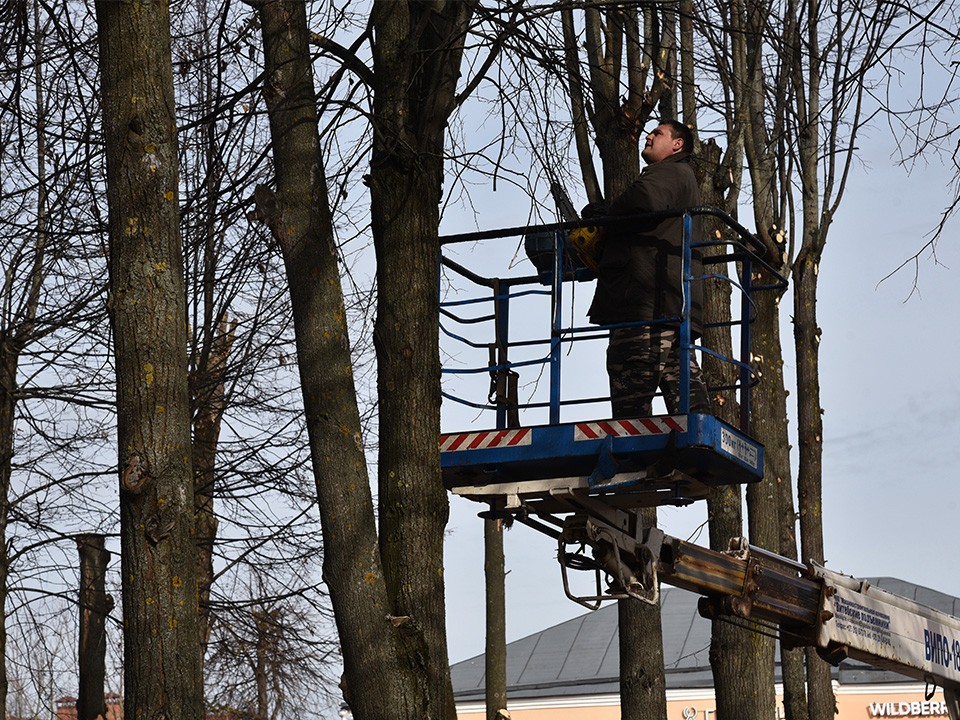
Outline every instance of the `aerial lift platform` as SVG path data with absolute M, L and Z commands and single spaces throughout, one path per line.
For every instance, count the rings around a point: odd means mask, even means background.
M 684 215 L 685 238 L 683 267 L 686 308 L 683 316 L 597 327 L 578 325 L 574 310 L 565 308 L 565 289 L 593 276 L 567 245 L 566 233 L 587 223 L 580 221 L 442 237 L 444 253 L 441 263 L 448 289 L 456 282 L 467 284 L 466 296 L 441 300 L 441 330 L 452 346 L 445 354 L 459 361 L 444 363 L 444 375 L 490 375 L 490 387 L 487 399 L 445 391 L 444 400 L 471 408 L 490 419 L 465 430 L 444 434 L 439 441 L 444 482 L 452 492 L 511 510 L 523 504 L 553 508 L 552 496 L 568 491 L 601 496 L 620 507 L 683 504 L 704 497 L 712 486 L 757 482 L 763 475 L 763 446 L 747 434 L 750 387 L 758 380 L 749 362 L 754 293 L 785 286 L 785 281 L 762 260 L 759 242 L 730 217 L 709 207 L 659 215 Z M 607 338 L 613 327 L 640 326 L 679 326 L 681 341 L 681 393 L 679 414 L 639 418 L 610 418 L 606 395 L 569 397 L 585 385 L 584 374 L 605 388 L 607 384 L 600 345 L 594 342 L 593 364 L 585 370 L 565 370 L 565 355 L 571 346 Z M 739 337 L 738 356 L 730 358 L 693 342 L 690 327 L 690 289 L 706 279 L 690 275 L 693 253 L 701 253 L 710 277 L 731 283 L 740 297 L 732 319 L 705 323 L 707 327 L 729 326 Z M 710 391 L 736 389 L 741 410 L 737 428 L 711 415 L 689 413 L 689 354 L 709 354 L 736 367 L 736 383 Z M 484 277 L 451 258 L 448 249 L 461 243 L 485 243 L 525 235 L 525 246 L 537 273 L 508 277 Z M 692 234 L 694 215 L 716 216 L 730 228 L 726 238 L 695 243 Z M 538 380 L 539 399 L 519 400 L 518 377 L 532 373 Z M 777 282 L 763 286 L 752 285 L 754 270 L 762 265 Z M 597 415 L 568 419 L 571 410 L 600 406 Z M 539 299 L 539 318 L 529 316 L 532 299 Z M 726 269 L 735 263 L 740 279 L 732 280 Z M 525 422 L 538 409 L 543 422 Z M 548 333 L 530 337 L 537 327 L 548 327 Z M 481 328 L 480 338 L 466 335 Z M 459 360 L 471 356 L 473 365 Z M 514 339 L 519 330 L 525 339 Z
M 578 326 L 574 302 L 566 318 L 563 290 L 594 276 L 567 246 L 568 233 L 589 223 L 578 221 L 441 237 L 441 331 L 450 346 L 444 348 L 444 377 L 489 378 L 486 397 L 475 398 L 444 388 L 444 399 L 473 413 L 467 428 L 439 437 L 442 479 L 450 492 L 487 505 L 481 516 L 520 522 L 556 539 L 566 595 L 590 609 L 604 601 L 631 597 L 657 605 L 660 581 L 701 594 L 700 614 L 767 626 L 787 646 L 811 646 L 831 664 L 850 657 L 927 682 L 930 697 L 941 686 L 950 720 L 960 720 L 960 620 L 811 562 L 800 563 L 750 545 L 745 538 L 733 538 L 727 552 L 715 552 L 642 525 L 637 508 L 686 504 L 705 497 L 712 486 L 757 482 L 763 475 L 763 446 L 749 435 L 750 389 L 759 379 L 750 362 L 751 323 L 755 320 L 752 294 L 784 286 L 785 281 L 762 259 L 762 247 L 746 229 L 717 209 L 695 208 L 679 212 L 684 218 L 683 276 L 685 307 L 682 317 L 653 319 L 633 325 L 669 324 L 680 327 L 681 359 L 680 413 L 643 418 L 567 417 L 572 411 L 598 407 L 607 397 L 582 397 L 583 378 L 606 379 L 600 352 L 596 350 L 592 367 L 568 367 L 566 384 L 560 378 L 574 343 L 606 339 L 612 327 Z M 693 341 L 689 324 L 691 285 L 711 278 L 730 283 L 740 297 L 731 320 L 705 320 L 704 327 L 727 327 L 737 339 L 738 355 L 730 358 Z M 736 428 L 711 415 L 690 413 L 688 358 L 692 351 L 736 366 L 737 381 L 710 391 L 735 390 L 741 414 Z M 521 236 L 536 274 L 484 276 L 452 258 L 455 248 L 469 242 L 473 257 L 479 244 Z M 692 236 L 694 215 L 717 217 L 729 229 L 708 242 Z M 572 593 L 567 570 L 589 570 L 595 574 L 595 593 L 585 596 Z M 539 312 L 550 320 L 548 337 L 529 337 L 537 319 L 517 305 L 531 299 L 539 300 Z M 695 278 L 691 272 L 693 252 L 702 253 L 707 275 Z M 761 267 L 774 284 L 754 286 L 754 270 Z M 520 376 L 533 370 L 533 380 L 521 385 Z

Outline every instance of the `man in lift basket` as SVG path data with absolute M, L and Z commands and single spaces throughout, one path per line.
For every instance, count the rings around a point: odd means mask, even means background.
M 606 227 L 598 263 L 598 285 L 588 313 L 591 323 L 609 324 L 681 317 L 683 308 L 682 259 L 682 216 Z M 652 400 L 661 387 L 669 413 L 679 413 L 680 376 L 679 361 L 679 324 L 659 324 L 612 329 L 607 352 L 607 368 L 610 381 L 613 416 L 620 418 L 652 416 Z M 648 164 L 627 190 L 611 202 L 587 205 L 583 217 L 624 216 L 695 207 L 701 203 L 698 185 L 689 161 L 693 148 L 692 130 L 675 120 L 664 121 L 647 135 L 641 157 Z M 693 352 L 690 356 L 690 412 L 710 413 L 710 405 L 706 386 Z M 691 337 L 698 337 L 702 331 L 702 284 L 691 283 Z M 692 276 L 703 276 L 700 254 L 694 250 Z M 694 217 L 694 239 L 700 236 L 698 217 Z

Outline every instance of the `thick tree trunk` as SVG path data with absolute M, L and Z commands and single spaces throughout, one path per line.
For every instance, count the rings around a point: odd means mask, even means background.
M 788 433 L 787 392 L 784 386 L 782 348 L 779 325 L 780 292 L 769 291 L 755 294 L 757 321 L 754 326 L 752 350 L 755 360 L 755 369 L 761 373 L 760 382 L 752 389 L 751 435 L 764 444 L 764 478 L 760 483 L 747 489 L 747 498 L 750 522 L 750 542 L 776 552 L 782 548 L 781 529 L 784 516 L 780 509 L 783 502 L 792 507 L 791 486 L 790 449 Z M 785 706 L 791 712 L 802 712 L 804 701 L 804 680 L 802 672 L 797 677 L 796 652 L 781 650 L 781 659 L 787 658 L 784 666 Z M 773 641 L 769 641 L 769 659 L 771 673 L 774 659 Z M 762 274 L 755 282 L 765 285 L 772 279 Z
M 277 186 L 275 195 L 265 188 L 257 189 L 258 214 L 269 226 L 282 251 L 290 287 L 300 377 L 324 539 L 323 577 L 330 590 L 344 660 L 345 696 L 357 720 L 428 717 L 417 684 L 408 677 L 408 663 L 400 660 L 403 626 L 389 600 L 378 547 L 372 499 L 366 469 L 337 256 L 333 235 L 319 141 L 305 7 L 302 2 L 277 0 L 259 5 L 267 77 L 266 88 Z
M 710 660 L 716 695 L 716 720 L 766 720 L 774 716 L 775 702 L 773 675 L 773 640 L 719 618 L 711 622 Z M 742 534 L 742 513 L 739 487 L 724 487 L 714 491 L 708 501 L 710 540 L 711 548 L 719 550 L 728 550 L 730 538 Z
M 371 16 L 374 33 L 374 131 L 370 181 L 372 230 L 377 259 L 377 317 L 374 332 L 377 359 L 379 420 L 379 495 L 380 545 L 392 605 L 398 615 L 411 618 L 404 626 L 411 676 L 423 682 L 424 718 L 453 718 L 455 714 L 446 644 L 443 568 L 443 533 L 448 515 L 448 501 L 440 476 L 438 447 L 440 394 L 438 319 L 439 206 L 442 199 L 444 141 L 446 124 L 453 110 L 466 30 L 475 4 L 471 2 L 433 3 L 377 0 Z
M 818 255 L 813 253 L 801 253 L 794 265 L 794 330 L 797 354 L 798 394 L 798 424 L 800 468 L 797 480 L 801 537 L 801 558 L 805 561 L 824 562 L 824 551 L 822 529 L 822 412 L 820 404 L 818 353 L 820 333 L 816 317 L 816 274 Z M 836 712 L 836 703 L 832 688 L 830 666 L 818 656 L 812 648 L 806 651 L 810 719 L 815 720 L 830 720 Z
M 774 297 L 760 299 L 759 311 L 761 315 L 772 314 L 774 318 L 769 325 L 758 323 L 757 332 L 768 338 L 755 345 L 758 354 L 764 358 L 761 366 L 764 376 L 761 383 L 773 386 L 761 396 L 765 409 L 759 412 L 769 420 L 763 420 L 767 429 L 763 432 L 774 433 L 765 448 L 765 472 L 775 482 L 779 498 L 779 554 L 792 559 L 797 559 L 796 516 L 789 452 L 790 448 L 786 436 L 787 398 L 783 375 L 782 347 L 779 331 L 779 305 Z M 805 655 L 804 649 L 788 649 L 780 647 L 781 672 L 783 685 L 783 705 L 786 720 L 806 720 L 810 717 L 807 702 Z
M 829 225 L 829 213 L 821 213 L 820 173 L 822 148 L 820 130 L 822 124 L 820 98 L 825 59 L 820 53 L 819 2 L 815 0 L 796 13 L 797 21 L 790 36 L 794 49 L 791 68 L 793 85 L 792 99 L 799 125 L 796 136 L 801 190 L 802 235 L 800 249 L 792 267 L 794 291 L 794 335 L 797 367 L 799 462 L 797 486 L 801 541 L 801 561 L 824 562 L 822 526 L 822 453 L 823 445 L 819 377 L 819 354 L 820 330 L 817 324 L 816 312 L 818 271 Z M 830 667 L 809 647 L 806 654 L 809 720 L 830 720 L 836 712 Z M 803 41 L 807 44 L 802 56 L 800 48 Z M 810 15 L 801 23 L 805 11 Z M 825 124 L 828 134 L 832 126 Z
M 792 471 L 790 465 L 789 444 L 785 451 L 772 452 L 767 448 L 765 466 L 775 480 L 779 496 L 779 553 L 785 557 L 797 559 L 797 537 L 796 533 L 797 519 L 793 492 Z M 807 682 L 805 652 L 804 648 L 788 649 L 780 646 L 781 671 L 783 687 L 783 706 L 786 720 L 809 720 L 810 715 L 807 700 Z M 780 390 L 768 400 L 776 409 L 771 412 L 772 417 L 777 417 L 781 413 L 786 417 L 786 405 L 787 393 L 784 387 L 782 354 L 777 362 L 764 363 L 765 382 L 774 383 Z M 775 331 L 772 327 L 768 330 L 775 333 L 776 351 L 772 346 L 762 348 L 763 353 L 782 352 L 778 317 Z M 761 312 L 777 312 L 778 307 L 762 307 Z
M 80 611 L 78 667 L 79 671 L 79 688 L 77 704 L 77 720 L 95 720 L 106 717 L 105 696 L 105 672 L 106 640 L 105 623 L 106 617 L 113 605 L 113 600 L 105 593 L 105 577 L 110 554 L 104 547 L 104 536 L 87 534 L 77 537 L 80 565 L 79 607 Z
M 660 607 L 646 604 L 631 598 L 618 601 L 619 642 L 620 662 L 620 699 L 622 720 L 666 720 L 666 691 Z M 655 527 L 657 520 L 656 508 L 644 508 L 638 511 L 643 527 Z
M 712 621 L 710 656 L 716 696 L 716 713 L 718 720 L 737 718 L 765 720 L 774 715 L 773 640 L 719 619 Z M 730 539 L 743 534 L 743 514 L 740 485 L 715 488 L 708 499 L 710 548 L 719 551 L 727 551 Z M 729 171 L 721 166 L 720 149 L 714 142 L 702 144 L 696 165 L 701 181 L 702 204 L 723 208 L 728 207 Z M 731 285 L 723 280 L 709 279 L 704 285 L 704 315 L 712 322 L 729 322 L 731 315 Z M 710 387 L 733 385 L 737 375 L 736 367 L 720 361 L 708 353 L 703 353 L 703 372 Z M 711 392 L 714 414 L 735 426 L 739 426 L 739 406 L 734 391 Z M 728 328 L 706 328 L 703 345 L 727 357 L 733 357 L 732 339 Z M 705 217 L 704 230 L 707 237 L 730 232 L 720 222 Z M 707 248 L 704 256 L 722 254 L 722 248 Z M 708 272 L 726 273 L 728 269 L 708 265 Z
M 753 330 L 753 353 L 762 376 L 754 392 L 751 433 L 765 445 L 764 481 L 760 487 L 747 493 L 752 535 L 755 528 L 760 535 L 750 540 L 793 557 L 796 548 L 787 551 L 794 527 L 792 486 L 787 423 L 786 391 L 783 378 L 783 353 L 779 327 L 779 293 L 766 292 L 756 295 L 758 321 Z M 764 34 L 770 10 L 766 5 L 750 0 L 737 0 L 731 5 L 732 43 L 734 62 L 734 93 L 736 100 L 738 127 L 742 128 L 746 156 L 754 189 L 754 217 L 759 237 L 767 249 L 766 260 L 782 272 L 787 272 L 789 259 L 782 234 L 783 202 L 777 199 L 782 188 L 775 161 L 776 144 L 771 139 L 782 135 L 783 112 L 775 112 L 774 127 L 769 127 L 763 118 L 767 116 L 764 68 L 762 60 Z M 784 706 L 788 720 L 806 720 L 806 681 L 800 659 L 802 651 L 788 651 L 781 648 Z M 777 523 L 776 540 L 768 534 L 770 522 Z M 760 283 L 770 280 L 761 276 Z
M 761 481 L 748 485 L 746 492 L 748 512 L 748 536 L 750 544 L 775 552 L 780 548 L 778 476 L 779 462 L 786 462 L 789 469 L 789 445 L 786 441 L 786 415 L 784 406 L 784 414 L 780 416 L 780 438 L 771 437 L 776 446 L 768 446 L 765 435 L 756 436 L 765 446 L 764 474 Z M 749 696 L 757 702 L 755 718 L 761 719 L 775 715 L 776 701 L 773 684 L 776 646 L 773 638 L 762 632 L 760 626 L 756 626 L 749 643 L 755 677 L 755 684 Z M 771 405 L 786 397 L 782 377 L 772 376 L 761 379 L 761 386 L 754 387 L 756 402 L 752 404 L 751 431 L 765 433 L 774 430 L 770 415 Z M 776 308 L 778 299 L 772 292 L 754 294 L 755 301 L 774 316 L 772 322 L 780 320 Z M 768 330 L 758 321 L 753 337 L 754 355 L 764 355 L 763 341 L 757 342 L 758 336 Z M 758 299 L 756 295 L 767 295 L 766 299 Z
M 376 129 L 373 164 L 378 171 L 371 183 L 372 221 L 378 266 L 377 317 L 374 336 L 378 363 L 380 547 L 392 606 L 397 615 L 411 618 L 404 626 L 410 661 L 411 678 L 418 677 L 430 709 L 427 717 L 453 717 L 454 708 L 446 648 L 443 567 L 443 533 L 448 515 L 448 502 L 439 469 L 439 364 L 437 328 L 438 207 L 440 199 L 440 148 L 434 148 L 434 154 L 405 163 L 399 146 L 383 138 L 378 144 Z M 394 111 L 381 109 L 375 112 L 379 118 Z
M 185 301 L 178 205 L 178 161 L 167 4 L 148 0 L 140 3 L 96 2 L 108 181 L 110 256 L 110 311 L 115 344 L 120 475 L 121 544 L 125 662 L 125 717 L 199 720 L 203 713 L 200 642 L 198 638 L 193 484 L 186 351 L 187 346 Z

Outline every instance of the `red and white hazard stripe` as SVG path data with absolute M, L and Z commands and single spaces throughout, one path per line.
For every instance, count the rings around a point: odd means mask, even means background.
M 574 441 L 601 439 L 605 436 L 620 437 L 642 436 L 666 434 L 672 431 L 685 432 L 687 428 L 687 416 L 664 416 L 658 417 L 623 420 L 612 420 L 595 422 L 577 423 L 574 432 Z
M 522 446 L 532 444 L 532 433 L 530 428 L 495 430 L 471 433 L 459 433 L 440 436 L 440 452 L 450 452 L 460 450 L 468 450 Z

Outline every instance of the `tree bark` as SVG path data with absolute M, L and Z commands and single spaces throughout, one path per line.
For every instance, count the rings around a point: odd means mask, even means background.
M 486 594 L 485 691 L 486 712 L 487 720 L 497 720 L 498 710 L 507 708 L 506 651 L 505 568 L 504 560 L 503 523 L 497 519 L 484 519 L 485 559 L 484 569 Z
M 195 316 L 190 361 L 192 398 L 194 482 L 195 494 L 199 615 L 199 634 L 202 652 L 206 655 L 210 634 L 210 597 L 214 576 L 213 554 L 219 524 L 215 510 L 216 493 L 215 478 L 222 418 L 227 406 L 225 379 L 229 368 L 228 362 L 234 343 L 237 322 L 217 313 L 217 266 L 220 261 L 216 228 L 224 159 L 219 148 L 221 131 L 216 118 L 216 98 L 214 94 L 214 78 L 219 69 L 214 67 L 219 53 L 214 51 L 203 69 L 199 92 L 199 106 L 211 118 L 202 135 L 202 173 L 205 198 L 200 210 L 202 233 L 202 272 L 198 279 L 200 284 L 193 291 L 202 301 L 202 317 Z M 197 11 L 200 18 L 202 47 L 212 49 L 211 28 L 209 0 L 202 0 Z
M 797 142 L 801 191 L 802 236 L 798 255 L 793 264 L 794 301 L 794 333 L 797 367 L 799 462 L 797 486 L 801 541 L 801 560 L 824 562 L 822 523 L 822 464 L 823 434 L 819 379 L 819 354 L 820 332 L 816 319 L 817 277 L 829 223 L 829 214 L 820 212 L 821 195 L 819 182 L 821 109 L 820 96 L 824 60 L 819 51 L 820 16 L 818 0 L 811 0 L 804 9 L 810 15 L 806 18 L 805 35 L 800 31 L 802 12 L 791 16 L 792 33 L 788 38 L 792 53 L 793 102 L 798 120 Z M 833 692 L 830 667 L 809 647 L 806 654 L 809 713 L 811 720 L 830 720 L 836 712 L 836 702 Z
M 178 155 L 170 49 L 169 17 L 166 2 L 127 3 L 103 1 L 96 4 L 108 179 L 110 258 L 110 309 L 116 357 L 125 668 L 125 717 L 199 720 L 203 715 L 202 664 L 198 634 L 193 485 L 187 369 L 186 313 L 178 203 Z
M 17 397 L 17 385 L 16 381 L 19 356 L 19 352 L 15 350 L 3 332 L 0 336 L 0 617 L 6 617 L 7 584 L 9 575 L 8 528 L 10 517 L 10 489 L 12 470 L 14 427 Z M 8 688 L 8 677 L 4 661 L 0 663 L 0 710 L 6 714 L 6 708 Z M 0 622 L 0 652 L 6 657 L 7 633 L 5 623 Z
M 289 283 L 302 392 L 324 540 L 323 577 L 330 591 L 344 662 L 345 698 L 357 720 L 429 717 L 416 680 L 408 677 L 409 663 L 401 657 L 403 622 L 391 606 L 381 562 L 361 434 L 342 291 L 319 140 L 305 6 L 295 0 L 269 0 L 258 5 L 264 43 L 266 89 L 276 181 L 276 194 L 261 186 L 257 192 L 257 212 L 282 250 Z
M 824 551 L 822 529 L 822 424 L 818 367 L 818 350 L 820 334 L 816 318 L 816 273 L 817 259 L 810 254 L 801 253 L 794 265 L 794 331 L 797 353 L 798 396 L 798 429 L 800 448 L 800 470 L 798 476 L 798 491 L 801 537 L 801 556 L 804 561 L 824 562 Z M 806 658 L 810 720 L 830 720 L 836 712 L 836 703 L 833 692 L 830 666 L 811 648 L 806 649 Z
M 789 256 L 781 214 L 783 210 L 781 175 L 777 174 L 776 144 L 771 138 L 781 138 L 786 84 L 782 73 L 772 79 L 778 94 L 773 103 L 775 110 L 772 128 L 768 122 L 764 68 L 762 61 L 764 33 L 769 20 L 770 6 L 755 0 L 738 0 L 731 5 L 733 68 L 733 85 L 738 126 L 743 135 L 745 152 L 753 186 L 753 213 L 759 239 L 767 250 L 766 261 L 783 273 L 788 271 Z M 762 376 L 752 395 L 751 434 L 765 445 L 764 480 L 747 491 L 751 542 L 784 553 L 793 531 L 793 501 L 787 420 L 786 390 L 783 375 L 783 353 L 779 325 L 781 292 L 769 291 L 755 294 L 757 321 L 753 329 L 753 351 L 755 368 Z M 799 661 L 800 652 L 781 648 L 785 711 L 789 720 L 804 720 L 806 713 L 805 676 Z M 761 272 L 753 284 L 768 284 L 773 278 Z
M 787 435 L 787 396 L 783 374 L 782 344 L 779 321 L 780 293 L 762 293 L 757 296 L 757 313 L 759 319 L 754 331 L 754 354 L 758 359 L 757 367 L 763 375 L 754 392 L 754 433 L 765 445 L 764 478 L 773 482 L 778 496 L 779 536 L 776 547 L 780 554 L 794 559 L 797 555 L 792 474 L 790 463 L 790 447 Z M 781 645 L 780 652 L 784 710 L 787 720 L 805 720 L 808 716 L 804 649 L 786 649 Z M 760 283 L 769 278 L 761 277 Z
M 716 696 L 717 719 L 742 718 L 763 720 L 775 714 L 773 663 L 774 643 L 771 639 L 717 618 L 712 623 L 710 658 Z M 739 185 L 732 183 L 730 163 L 738 163 L 742 148 L 732 142 L 726 160 L 722 161 L 719 147 L 713 141 L 701 145 L 695 166 L 701 179 L 703 204 L 735 211 Z M 743 534 L 743 512 L 740 486 L 722 486 L 714 489 L 708 498 L 710 548 L 719 551 L 728 551 L 730 539 Z M 713 322 L 729 321 L 731 316 L 731 284 L 718 279 L 708 279 L 704 288 L 704 314 Z M 730 386 L 736 381 L 737 369 L 704 352 L 703 371 L 709 386 Z M 739 426 L 739 409 L 735 391 L 711 393 L 714 414 L 734 426 Z M 702 344 L 726 357 L 734 357 L 730 331 L 726 328 L 706 328 Z M 721 236 L 728 231 L 721 222 L 705 217 L 704 228 L 707 237 Z M 705 248 L 705 256 L 721 254 L 722 248 Z M 708 266 L 708 272 L 725 273 L 727 268 Z
M 785 479 L 789 483 L 790 474 L 789 443 L 787 432 L 786 390 L 783 379 L 782 350 L 779 331 L 779 291 L 769 291 L 754 294 L 757 319 L 753 332 L 752 354 L 755 360 L 755 369 L 761 374 L 760 381 L 753 389 L 750 434 L 764 444 L 764 476 L 762 481 L 747 488 L 749 538 L 751 543 L 776 552 L 780 547 L 779 514 L 780 488 Z M 757 636 L 759 642 L 765 641 L 764 661 L 769 663 L 770 683 L 773 679 L 774 645 L 772 640 Z M 772 279 L 762 274 L 755 282 L 765 283 Z
M 370 180 L 372 229 L 377 260 L 377 317 L 374 330 L 378 374 L 379 438 L 379 512 L 380 544 L 391 602 L 397 614 L 411 619 L 404 625 L 411 673 L 423 682 L 424 717 L 453 718 L 455 713 L 446 646 L 443 568 L 443 533 L 448 515 L 448 501 L 440 475 L 437 440 L 439 436 L 440 376 L 438 321 L 439 206 L 442 199 L 445 128 L 454 106 L 465 37 L 474 2 L 423 3 L 392 0 L 375 1 L 370 21 L 374 29 L 374 129 Z
M 667 711 L 662 632 L 660 607 L 646 604 L 634 599 L 618 600 L 620 671 L 620 700 L 622 720 L 665 720 Z M 638 511 L 642 527 L 655 527 L 657 522 L 656 508 L 643 508 Z
M 219 523 L 214 510 L 216 461 L 222 418 L 226 407 L 225 376 L 236 324 L 223 321 L 215 334 L 208 352 L 195 370 L 192 384 L 195 389 L 193 404 L 193 441 L 197 579 L 199 612 L 198 629 L 202 653 L 206 650 L 210 632 L 210 620 L 209 599 L 214 576 L 213 553 Z
M 78 667 L 79 673 L 79 688 L 77 704 L 77 720 L 94 720 L 106 718 L 105 691 L 105 670 L 106 640 L 105 623 L 106 617 L 113 605 L 113 599 L 105 593 L 105 577 L 110 554 L 104 547 L 104 536 L 88 534 L 79 536 L 77 540 L 80 562 L 79 606 L 80 610 Z

